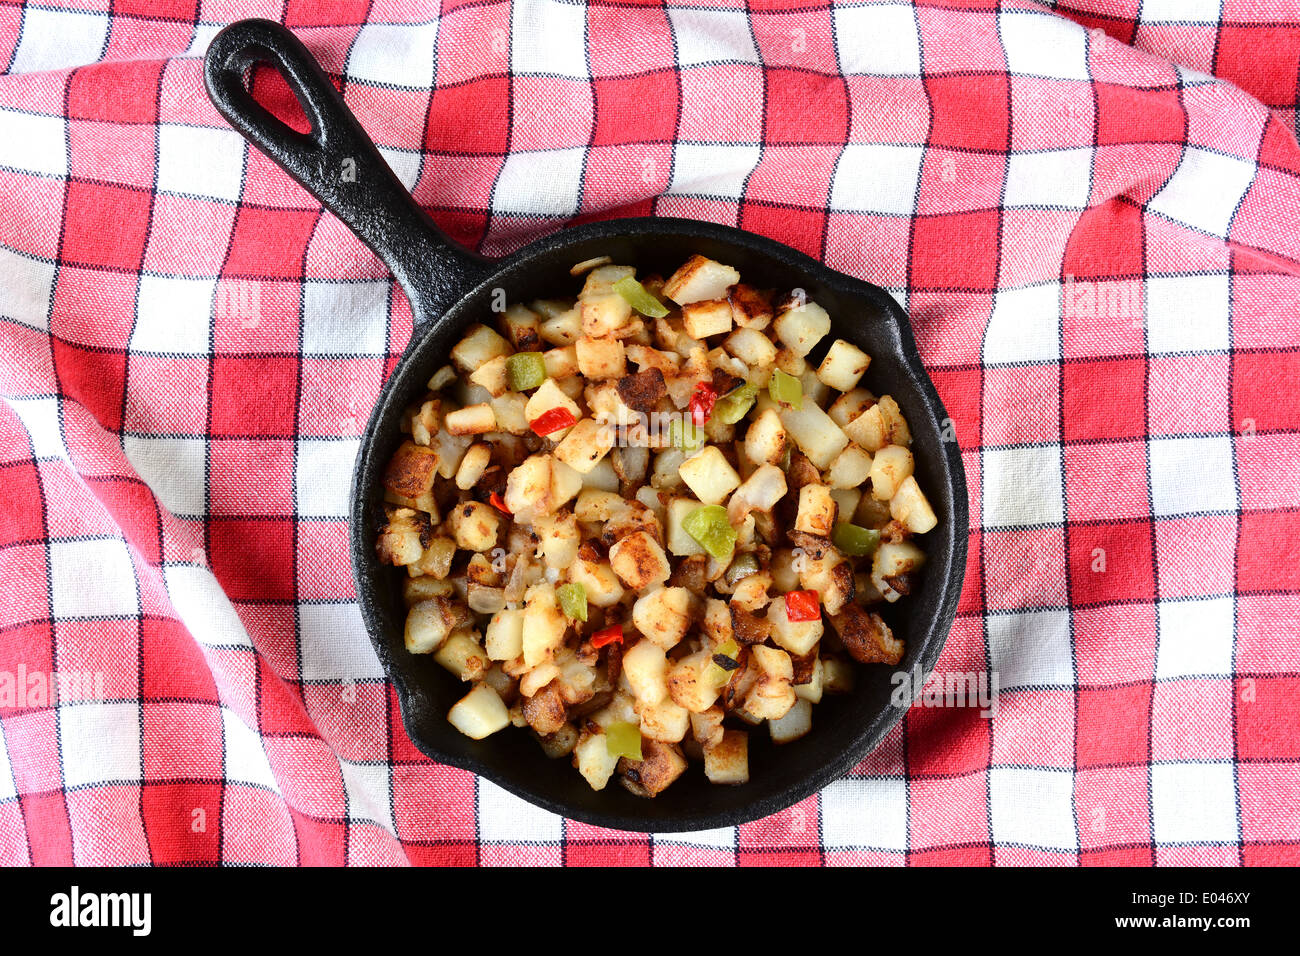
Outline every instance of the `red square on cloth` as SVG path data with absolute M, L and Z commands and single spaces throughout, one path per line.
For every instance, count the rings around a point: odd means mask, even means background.
M 424 149 L 459 154 L 487 153 L 504 154 L 507 150 L 510 115 L 508 108 L 510 93 L 509 81 L 503 77 L 485 77 L 451 87 L 441 87 L 434 92 L 424 139 Z
M 245 206 L 239 208 L 223 273 L 225 277 L 254 278 L 301 277 L 304 254 L 312 231 L 321 214 L 315 210 L 259 209 Z
M 1063 431 L 1066 442 L 1100 440 L 1112 441 L 1118 438 L 1135 438 L 1144 435 L 1145 423 L 1144 362 L 1138 358 L 1121 360 L 1071 361 L 1064 364 L 1064 404 Z
M 1300 57 L 1300 27 L 1293 23 L 1280 22 L 1272 24 L 1221 25 L 1217 35 L 1214 64 L 1216 74 L 1242 86 L 1269 106 L 1292 106 L 1295 101 L 1296 64 Z
M 149 228 L 151 199 L 148 191 L 122 186 L 73 181 L 68 186 L 62 254 L 68 261 L 80 264 L 132 271 L 139 271 Z
M 595 98 L 595 132 L 591 143 L 595 146 L 672 141 L 676 131 L 679 98 L 677 76 L 672 70 L 660 70 L 631 77 L 598 77 L 592 82 Z M 647 109 L 647 104 L 654 104 L 653 109 Z
M 841 77 L 815 73 L 805 69 L 769 69 L 765 74 L 766 89 L 764 142 L 774 145 L 817 142 L 843 144 L 848 127 L 848 114 L 845 84 Z
M 212 571 L 231 600 L 291 600 L 294 595 L 293 566 L 293 532 L 291 519 L 263 518 L 214 518 L 210 520 L 211 533 L 210 560 Z
M 157 119 L 158 82 L 163 68 L 160 62 L 115 62 L 110 60 L 98 63 L 94 70 L 79 70 L 70 75 L 67 98 L 68 117 L 77 120 L 94 120 L 117 124 L 152 124 Z M 114 9 L 121 13 L 123 4 L 117 3 Z M 155 7 L 160 5 L 149 2 L 144 5 Z
M 1009 80 L 1004 72 L 988 72 L 979 74 L 962 73 L 954 75 L 926 76 L 925 83 L 931 105 L 932 124 L 929 142 L 931 146 L 950 147 L 966 150 L 1004 151 L 1008 146 L 1009 100 Z
M 913 264 L 913 282 L 917 288 L 969 291 L 988 291 L 994 289 L 998 262 L 998 217 L 995 210 L 919 218 L 914 221 L 912 258 Z
M 299 361 L 293 357 L 266 356 L 262 357 L 218 357 L 213 360 L 213 373 L 211 407 L 211 434 L 215 436 L 276 438 L 293 436 L 294 428 Z
M 141 788 L 142 812 L 151 851 L 151 862 L 156 865 L 179 864 L 215 864 L 220 862 L 221 812 L 224 787 L 218 782 L 188 781 L 172 783 L 147 783 Z
M 1146 521 L 1128 521 L 1079 524 L 1071 525 L 1069 531 L 1071 600 L 1076 605 L 1137 600 L 1152 600 L 1155 595 L 1151 524 Z
M 1129 684 L 1083 688 L 1078 691 L 1077 730 L 1077 759 L 1079 767 L 1138 765 L 1149 758 L 1150 715 L 1152 688 L 1146 681 Z

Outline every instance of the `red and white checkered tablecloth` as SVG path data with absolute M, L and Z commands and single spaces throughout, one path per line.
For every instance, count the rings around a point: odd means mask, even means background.
M 1248 863 L 1300 861 L 1300 149 L 1295 137 L 1300 4 L 1241 0 L 1085 0 L 1052 8 L 1023 0 L 844 3 L 483 0 L 238 3 L 233 0 L 0 0 L 0 846 L 0 863 Z M 324 63 L 401 178 L 453 237 L 498 253 L 576 220 L 650 213 L 715 220 L 771 236 L 889 289 L 910 309 L 922 355 L 953 417 L 969 480 L 972 529 L 966 588 L 940 672 L 997 671 L 1002 692 L 994 720 L 971 708 L 917 708 L 852 775 L 786 812 L 733 830 L 655 837 L 595 830 L 536 810 L 470 774 L 430 763 L 411 746 L 355 606 L 346 545 L 347 483 L 360 427 L 411 330 L 408 306 L 384 268 L 350 233 L 216 116 L 203 91 L 200 55 L 221 24 L 255 14 L 287 22 Z M 287 91 L 258 77 L 259 95 L 282 104 Z

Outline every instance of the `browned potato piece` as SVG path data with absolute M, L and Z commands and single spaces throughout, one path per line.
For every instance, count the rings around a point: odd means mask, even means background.
M 566 723 L 566 709 L 559 681 L 553 680 L 532 696 L 523 698 L 522 708 L 524 716 L 528 723 L 538 734 L 545 735 L 556 733 Z
M 882 663 L 897 666 L 904 652 L 904 643 L 894 637 L 889 627 L 878 614 L 866 611 L 856 604 L 848 604 L 838 614 L 831 617 L 831 622 L 849 654 L 860 663 Z
M 625 757 L 620 759 L 617 768 L 627 789 L 639 795 L 653 797 L 664 790 L 686 770 L 687 762 L 679 745 L 648 739 L 642 739 L 642 761 L 632 761 Z
M 416 444 L 408 439 L 400 445 L 387 466 L 383 481 L 386 489 L 405 498 L 417 499 L 431 490 L 439 462 L 439 456 L 434 448 Z

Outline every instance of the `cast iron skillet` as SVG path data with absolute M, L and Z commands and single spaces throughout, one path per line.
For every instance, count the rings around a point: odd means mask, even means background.
M 509 302 L 574 293 L 569 266 L 600 254 L 666 275 L 693 252 L 724 261 L 764 287 L 803 288 L 836 319 L 832 335 L 849 339 L 874 357 L 865 385 L 896 398 L 913 429 L 917 479 L 934 505 L 940 524 L 922 540 L 929 559 L 918 590 L 884 612 L 908 649 L 898 670 L 932 670 L 955 614 L 966 563 L 968 514 L 964 472 L 957 445 L 941 436 L 947 414 L 921 364 L 905 313 L 888 294 L 776 242 L 728 227 L 679 219 L 637 218 L 600 222 L 563 230 L 495 263 L 449 243 L 399 182 L 312 56 L 288 30 L 268 20 L 233 23 L 214 38 L 205 59 L 207 91 L 220 114 L 352 229 L 388 266 L 408 294 L 415 323 L 411 343 L 383 389 L 364 433 L 351 488 L 351 547 L 358 601 L 379 658 L 397 688 L 406 730 L 417 746 L 435 761 L 469 770 L 550 811 L 595 825 L 632 831 L 689 831 L 736 825 L 783 810 L 844 775 L 866 756 L 902 717 L 908 705 L 891 702 L 893 667 L 859 667 L 854 694 L 826 698 L 814 708 L 814 731 L 797 742 L 774 748 L 762 731 L 751 734 L 751 782 L 738 787 L 710 785 L 697 765 L 653 801 L 634 797 L 614 783 L 595 793 L 566 761 L 549 761 L 526 732 L 508 729 L 483 741 L 470 740 L 446 722 L 446 713 L 465 688 L 428 656 L 408 655 L 403 646 L 404 607 L 399 593 L 400 571 L 378 564 L 373 545 L 382 518 L 382 469 L 401 439 L 398 423 L 403 409 L 425 393 L 427 382 L 470 322 L 490 320 L 493 290 L 503 289 Z M 259 61 L 279 70 L 295 92 L 313 128 L 307 135 L 291 130 L 255 102 L 247 92 L 243 74 Z

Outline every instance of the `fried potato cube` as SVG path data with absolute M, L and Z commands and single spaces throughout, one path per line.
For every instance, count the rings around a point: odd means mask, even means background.
M 845 339 L 836 339 L 828 351 L 816 373 L 818 379 L 828 387 L 844 392 L 854 389 L 866 371 L 871 361 L 870 356 Z
M 887 445 L 876 452 L 873 458 L 870 476 L 872 483 L 872 494 L 877 500 L 886 501 L 892 499 L 903 481 L 912 474 L 914 463 L 912 454 L 907 448 L 896 445 Z
M 812 728 L 812 705 L 809 700 L 800 698 L 796 700 L 783 717 L 769 720 L 769 732 L 774 743 L 787 743 L 805 736 Z
M 830 330 L 831 320 L 826 310 L 816 303 L 809 301 L 801 306 L 796 305 L 777 316 L 773 327 L 779 340 L 801 358 L 805 357 Z
M 473 739 L 483 739 L 509 725 L 510 721 L 507 708 L 495 690 L 486 683 L 479 683 L 449 710 L 448 720 L 460 732 Z
M 465 375 L 469 375 L 498 356 L 507 356 L 512 352 L 509 343 L 493 330 L 482 324 L 472 325 L 467 333 L 451 350 L 450 356 L 452 363 L 459 372 Z
M 485 675 L 490 663 L 485 650 L 476 638 L 474 631 L 458 630 L 451 634 L 435 652 L 434 660 L 462 681 L 477 681 Z
M 582 418 L 582 412 L 576 402 L 565 393 L 555 379 L 547 378 L 528 399 L 525 406 L 525 415 L 528 421 L 532 422 L 551 409 L 559 407 L 567 409 L 576 419 Z M 547 436 L 557 440 L 566 432 L 558 431 Z
M 462 459 L 455 475 L 455 483 L 458 489 L 465 491 L 474 487 L 480 479 L 490 462 L 491 458 L 491 451 L 488 445 L 483 443 L 477 443 L 470 448 Z
M 880 398 L 879 405 L 888 441 L 893 444 L 905 446 L 910 445 L 912 438 L 910 429 L 897 403 L 891 396 L 885 395 Z
M 687 762 L 679 746 L 674 743 L 667 743 L 649 738 L 644 738 L 642 746 L 643 759 L 639 762 L 621 758 L 618 765 L 625 788 L 637 795 L 652 798 L 667 788 L 687 769 Z
M 570 467 L 583 474 L 589 473 L 608 453 L 613 446 L 617 434 L 614 429 L 591 418 L 583 418 L 570 428 L 555 450 L 555 457 Z
M 603 790 L 614 773 L 619 759 L 617 755 L 609 754 L 605 733 L 592 734 L 583 732 L 573 752 L 573 765 L 594 790 Z
M 671 743 L 680 742 L 688 733 L 690 726 L 690 712 L 667 696 L 655 705 L 638 704 L 636 708 L 639 718 L 641 732 L 644 738 L 657 741 Z
M 625 348 L 621 340 L 608 338 L 593 338 L 585 335 L 577 341 L 575 348 L 579 371 L 582 375 L 591 380 L 619 379 L 626 373 L 626 361 Z
M 608 336 L 620 329 L 632 319 L 632 309 L 627 300 L 617 293 L 606 293 L 582 297 L 579 304 L 581 319 L 581 331 L 584 336 L 597 337 Z
M 444 418 L 444 425 L 449 434 L 458 436 L 481 434 L 497 430 L 497 420 L 491 404 L 479 403 L 448 413 Z
M 550 455 L 532 455 L 510 471 L 507 480 L 507 486 L 503 498 L 507 508 L 518 520 L 527 523 L 536 515 L 548 513 L 551 509 L 552 461 Z
M 432 541 L 432 532 L 428 515 L 410 508 L 390 509 L 388 521 L 381 530 L 376 543 L 376 551 L 381 562 L 397 566 L 407 566 L 417 564 L 421 559 L 425 549 Z
M 909 542 L 883 542 L 873 556 L 871 581 L 888 602 L 892 603 L 898 600 L 906 590 L 902 583 L 908 575 L 922 567 L 925 561 L 925 556 L 921 549 Z
M 768 337 L 754 328 L 743 327 L 735 330 L 724 340 L 723 345 L 727 352 L 752 368 L 765 368 L 774 365 L 778 349 Z
M 576 344 L 567 346 L 549 349 L 543 353 L 543 358 L 546 374 L 550 378 L 559 381 L 569 378 L 577 374 L 579 369 Z
M 456 505 L 450 510 L 449 520 L 458 548 L 478 552 L 487 552 L 495 546 L 501 523 L 501 514 L 489 504 L 476 501 L 468 501 Z
M 927 532 L 937 526 L 937 518 L 928 500 L 919 487 L 913 475 L 908 475 L 899 485 L 890 501 L 890 515 L 911 532 L 918 534 Z
M 632 623 L 643 636 L 666 650 L 676 646 L 685 636 L 691 625 L 692 613 L 692 596 L 690 591 L 683 587 L 664 587 L 653 591 L 639 598 L 632 607 Z
M 769 407 L 761 412 L 750 424 L 745 436 L 744 447 L 746 457 L 755 464 L 778 464 L 783 460 L 787 445 L 787 433 L 777 409 Z
M 439 455 L 435 449 L 406 440 L 398 448 L 386 467 L 383 484 L 388 491 L 407 499 L 417 499 L 431 491 L 439 463 Z
M 838 614 L 832 617 L 831 622 L 850 656 L 861 663 L 883 663 L 897 666 L 904 652 L 904 643 L 894 637 L 891 630 L 878 614 L 868 612 L 855 604 L 849 604 Z
M 655 584 L 661 584 L 667 581 L 671 573 L 671 568 L 661 544 L 644 531 L 638 531 L 617 541 L 609 550 L 610 566 L 627 587 L 637 591 Z
M 712 707 L 721 692 L 721 685 L 714 682 L 711 677 L 713 660 L 706 648 L 679 659 L 671 665 L 668 674 L 669 693 L 673 701 L 690 713 L 702 713 Z
M 463 608 L 447 597 L 437 597 L 416 604 L 409 610 L 405 624 L 404 642 L 409 653 L 433 653 L 468 616 Z
M 819 469 L 826 469 L 849 443 L 849 438 L 819 406 L 805 397 L 800 410 L 785 406 L 779 412 L 782 424 L 801 451 Z
M 530 696 L 525 696 L 522 702 L 523 715 L 528 723 L 537 733 L 545 735 L 557 732 L 567 721 L 567 709 L 562 696 L 559 680 L 553 679 Z
M 508 608 L 495 613 L 487 626 L 485 634 L 485 649 L 489 659 L 497 661 L 511 661 L 523 655 L 523 641 L 524 609 Z
M 767 328 L 773 318 L 772 295 L 770 291 L 757 290 L 743 283 L 737 283 L 731 290 L 729 296 L 733 311 L 733 320 L 738 327 L 761 331 Z
M 529 590 L 525 603 L 522 636 L 522 650 L 525 666 L 532 668 L 550 660 L 558 648 L 562 646 L 568 621 L 559 606 L 554 587 L 546 582 L 535 586 Z
M 732 328 L 732 310 L 729 301 L 718 299 L 693 302 L 682 306 L 682 315 L 684 327 L 687 334 L 696 339 L 702 340 L 710 336 L 728 333 Z
M 469 376 L 469 381 L 474 384 L 485 389 L 495 398 L 500 396 L 509 390 L 509 381 L 506 356 L 498 355 L 474 371 Z
M 839 396 L 829 407 L 828 414 L 836 424 L 843 429 L 866 410 L 876 403 L 876 399 L 867 389 L 855 388 Z
M 886 427 L 879 402 L 868 408 L 844 427 L 845 434 L 856 444 L 869 452 L 877 452 L 888 443 Z
M 622 661 L 623 673 L 638 703 L 645 705 L 657 704 L 668 696 L 667 676 L 668 664 L 664 649 L 648 639 L 642 639 L 624 652 Z
M 507 308 L 501 319 L 502 330 L 516 352 L 536 351 L 540 348 L 541 342 L 540 332 L 541 318 L 540 314 L 524 305 L 516 303 Z
M 669 277 L 662 290 L 664 295 L 680 305 L 686 305 L 705 300 L 719 300 L 726 298 L 727 290 L 739 282 L 741 274 L 733 268 L 699 255 L 694 255 Z
M 708 445 L 698 453 L 682 462 L 678 469 L 679 475 L 699 500 L 706 504 L 720 504 L 742 483 L 739 475 L 716 446 Z
M 705 775 L 711 783 L 736 785 L 748 782 L 749 772 L 747 750 L 748 734 L 744 731 L 725 729 L 717 743 L 707 744 L 703 746 Z
M 836 506 L 830 490 L 827 486 L 818 484 L 808 484 L 800 488 L 798 507 L 795 525 L 796 530 L 823 537 L 829 537 L 834 526 L 836 514 Z
M 576 306 L 554 312 L 543 319 L 540 329 L 540 334 L 543 341 L 554 346 L 561 347 L 573 345 L 582 333 L 582 323 L 580 309 Z
M 822 637 L 824 626 L 820 615 L 814 620 L 803 622 L 790 621 L 787 614 L 784 594 L 769 605 L 767 617 L 772 626 L 771 637 L 774 642 L 793 655 L 802 657 L 814 647 Z
M 859 447 L 850 443 L 831 463 L 827 472 L 827 480 L 832 489 L 842 490 L 855 489 L 861 486 L 870 476 L 872 464 L 872 455 Z M 854 509 L 850 508 L 846 512 L 851 515 Z

